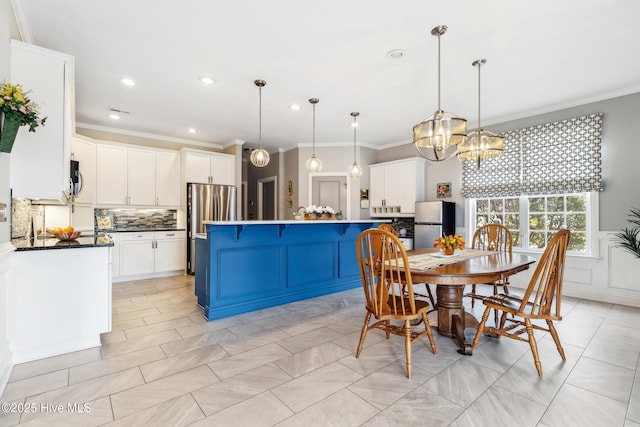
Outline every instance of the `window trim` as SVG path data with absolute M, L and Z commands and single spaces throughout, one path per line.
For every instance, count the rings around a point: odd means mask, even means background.
M 600 259 L 598 233 L 599 235 L 599 192 L 593 191 L 591 192 L 584 192 L 587 196 L 587 232 L 586 251 L 583 253 L 572 251 L 567 251 L 567 257 L 570 258 L 594 260 Z M 475 229 L 472 224 L 476 223 L 476 198 L 465 198 L 465 223 L 470 225 L 466 229 L 466 240 L 470 247 Z M 536 256 L 542 253 L 544 249 L 527 248 L 513 246 L 513 252 L 521 253 Z M 520 206 L 520 212 L 521 218 L 528 217 L 528 210 L 521 201 Z M 528 226 L 526 230 L 520 230 L 521 235 L 528 241 Z M 519 198 L 524 198 L 535 197 L 534 195 L 520 195 Z M 494 198 L 513 198 L 517 196 L 505 196 L 503 197 L 493 197 Z M 558 194 L 537 195 L 540 196 L 558 196 Z M 483 199 L 491 199 L 491 197 L 477 197 Z M 564 193 L 565 196 L 573 193 Z

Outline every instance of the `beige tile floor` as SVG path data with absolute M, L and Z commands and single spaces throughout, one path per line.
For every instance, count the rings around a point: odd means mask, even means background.
M 364 314 L 361 288 L 206 323 L 194 301 L 192 276 L 175 277 L 122 283 L 113 285 L 113 331 L 104 335 L 100 347 L 17 365 L 0 401 L 24 408 L 22 413 L 0 413 L 0 426 L 88 426 L 97 425 L 120 426 L 427 426 L 640 426 L 640 309 L 565 297 L 564 320 L 557 325 L 568 359 L 562 362 L 549 335 L 538 334 L 544 377 L 538 378 L 527 344 L 505 339 L 497 340 L 483 337 L 473 356 L 459 356 L 451 339 L 435 334 L 439 354 L 435 357 L 424 340 L 413 347 L 413 379 L 406 379 L 403 340 L 395 336 L 388 340 L 373 331 L 368 335 L 362 355 L 356 360 L 354 354 Z

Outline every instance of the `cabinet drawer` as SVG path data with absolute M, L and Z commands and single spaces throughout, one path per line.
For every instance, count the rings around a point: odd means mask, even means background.
M 138 241 L 147 240 L 151 241 L 154 240 L 154 232 L 132 232 L 128 233 L 119 233 L 118 240 L 120 243 L 125 242 Z
M 174 231 L 169 231 L 155 232 L 155 240 L 180 239 L 185 239 L 186 237 L 186 231 L 184 230 L 176 230 Z

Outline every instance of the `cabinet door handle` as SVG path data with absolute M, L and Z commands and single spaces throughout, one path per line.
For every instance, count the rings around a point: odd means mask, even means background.
M 170 234 L 166 234 L 166 236 L 175 236 L 175 234 L 173 233 L 168 233 Z

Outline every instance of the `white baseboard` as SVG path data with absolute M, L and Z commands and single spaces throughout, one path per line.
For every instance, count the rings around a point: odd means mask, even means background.
M 172 271 L 166 272 L 145 274 L 135 275 L 122 276 L 112 277 L 112 283 L 117 283 L 126 281 L 139 280 L 150 279 L 154 278 L 169 277 L 179 275 L 184 275 L 186 271 L 182 270 Z

